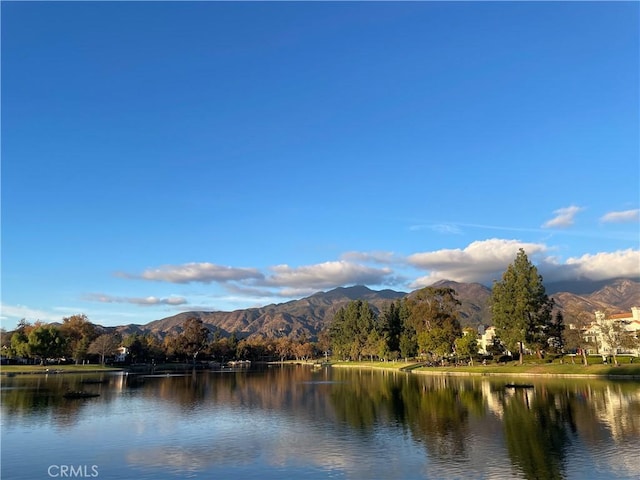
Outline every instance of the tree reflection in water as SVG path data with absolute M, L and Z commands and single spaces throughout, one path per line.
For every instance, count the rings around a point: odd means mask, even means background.
M 177 475 L 182 469 L 214 476 L 242 467 L 261 473 L 276 464 L 279 473 L 301 473 L 309 464 L 320 473 L 329 471 L 357 479 L 371 464 L 388 478 L 510 478 L 543 479 L 584 478 L 597 470 L 599 478 L 638 478 L 637 451 L 640 446 L 640 385 L 637 381 L 619 382 L 589 379 L 533 380 L 534 389 L 504 389 L 508 379 L 475 377 L 430 376 L 390 371 L 273 366 L 262 370 L 190 373 L 180 376 L 107 376 L 107 383 L 83 383 L 84 376 L 66 375 L 3 379 L 1 407 L 4 445 L 20 452 L 19 441 L 33 442 L 34 428 L 47 434 L 49 427 L 65 438 L 64 451 L 92 453 L 97 449 L 84 433 L 89 427 L 113 440 L 113 452 L 121 452 L 123 473 L 130 467 Z M 62 396 L 68 389 L 97 391 L 101 397 L 71 402 Z M 123 445 L 117 441 L 120 430 L 136 424 L 136 433 Z
M 524 389 L 515 391 L 508 395 L 503 396 L 504 407 L 504 428 L 509 454 L 513 464 L 518 466 L 527 479 L 565 479 L 565 458 L 569 443 L 576 429 L 572 416 L 571 406 L 566 396 L 557 395 L 542 387 L 536 391 Z
M 640 389 L 637 382 L 618 383 L 601 380 L 548 380 L 536 382 L 534 389 L 505 389 L 506 380 L 493 379 L 406 375 L 399 373 L 361 370 L 357 372 L 335 371 L 334 378 L 343 380 L 331 392 L 332 404 L 338 418 L 361 434 L 371 433 L 379 424 L 397 425 L 410 431 L 415 440 L 423 444 L 432 460 L 440 462 L 460 462 L 468 458 L 472 435 L 469 418 L 477 418 L 490 429 L 493 425 L 491 417 L 497 417 L 501 423 L 505 442 L 515 475 L 530 479 L 567 479 L 566 459 L 569 448 L 581 442 L 602 444 L 612 434 L 620 441 L 640 434 Z

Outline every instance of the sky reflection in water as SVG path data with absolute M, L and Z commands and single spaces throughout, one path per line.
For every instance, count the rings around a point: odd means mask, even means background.
M 50 477 L 46 471 L 50 465 L 98 465 L 100 479 L 151 478 L 346 478 L 350 479 L 477 478 L 640 478 L 637 453 L 640 448 L 640 383 L 592 380 L 536 380 L 534 389 L 504 389 L 505 379 L 431 377 L 394 372 L 336 369 L 316 371 L 303 367 L 279 367 L 250 372 L 206 373 L 176 377 L 131 378 L 112 374 L 107 384 L 80 385 L 81 375 L 5 378 L 2 383 L 2 478 L 35 480 Z M 99 398 L 71 401 L 62 398 L 63 392 L 80 387 L 101 393 Z

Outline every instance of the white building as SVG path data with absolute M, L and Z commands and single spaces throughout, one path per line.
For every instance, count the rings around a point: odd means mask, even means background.
M 127 361 L 126 360 L 126 358 L 129 353 L 129 349 L 127 347 L 121 346 L 116 351 L 114 361 L 119 363 Z
M 611 354 L 613 348 L 610 344 L 611 337 L 617 334 L 625 334 L 635 338 L 637 344 L 633 347 L 627 347 L 617 346 L 615 354 L 630 354 L 640 356 L 640 346 L 637 341 L 640 337 L 640 307 L 632 307 L 630 312 L 608 315 L 600 311 L 595 311 L 595 320 L 585 332 L 585 339 L 595 345 L 595 348 L 590 349 L 589 353 Z
M 489 354 L 488 349 L 489 346 L 493 345 L 494 338 L 496 335 L 496 329 L 493 325 L 484 329 L 483 327 L 479 329 L 478 350 L 479 353 L 485 355 Z

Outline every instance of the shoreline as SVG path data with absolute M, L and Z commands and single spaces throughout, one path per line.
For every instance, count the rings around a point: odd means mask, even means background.
M 297 365 L 313 367 L 318 366 L 336 368 L 367 369 L 420 375 L 435 376 L 470 377 L 470 376 L 487 377 L 552 378 L 593 378 L 619 380 L 640 380 L 640 364 L 634 365 L 626 364 L 615 367 L 608 365 L 592 365 L 586 366 L 578 364 L 527 364 L 459 366 L 455 367 L 448 366 L 426 367 L 423 362 L 405 362 L 401 361 L 381 362 L 334 362 L 290 361 L 273 363 L 280 365 Z M 13 366 L 1 366 L 0 371 L 0 377 L 9 377 L 19 375 L 53 375 L 76 374 L 92 374 L 126 372 L 133 373 L 132 369 L 119 367 L 104 367 L 88 366 L 68 366 L 62 368 Z
M 342 368 L 369 369 L 395 371 L 411 374 L 433 376 L 453 376 L 462 377 L 467 376 L 539 378 L 593 378 L 619 380 L 640 380 L 640 366 L 621 366 L 615 367 L 604 365 L 591 365 L 587 367 L 580 365 L 561 365 L 557 364 L 545 365 L 498 366 L 450 367 L 426 367 L 421 363 L 403 363 L 399 365 L 379 365 L 369 362 L 343 362 L 331 364 L 331 367 Z M 584 368 L 585 372 L 570 371 Z M 522 371 L 514 371 L 515 368 Z M 552 371 L 554 370 L 566 370 L 564 371 Z

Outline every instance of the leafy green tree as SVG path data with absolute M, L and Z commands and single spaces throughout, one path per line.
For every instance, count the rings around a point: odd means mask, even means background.
M 68 317 L 64 317 L 60 330 L 67 340 L 67 354 L 78 364 L 82 361 L 87 358 L 88 350 L 90 344 L 97 336 L 97 332 L 95 326 L 89 321 L 87 316 L 83 314 L 79 314 Z
M 125 336 L 122 342 L 122 346 L 127 347 L 129 359 L 132 364 L 137 363 L 143 361 L 146 353 L 145 343 L 140 335 L 136 333 Z
M 58 328 L 51 325 L 38 325 L 28 334 L 28 346 L 30 354 L 40 359 L 41 365 L 46 365 L 48 358 L 59 358 L 64 354 L 66 346 L 66 340 Z
M 251 354 L 251 347 L 247 339 L 243 339 L 238 342 L 238 344 L 236 350 L 236 357 L 239 359 L 244 360 L 248 358 Z
M 478 352 L 478 346 L 476 337 L 477 335 L 475 330 L 471 328 L 468 328 L 463 331 L 462 337 L 455 338 L 455 350 L 457 355 L 461 358 L 465 359 L 469 359 L 471 365 L 473 365 L 473 358 Z
M 326 328 L 319 332 L 318 336 L 318 340 L 316 343 L 316 347 L 318 351 L 321 355 L 329 355 L 329 351 L 331 350 L 331 339 L 329 334 L 329 330 L 330 329 Z
M 420 290 L 407 301 L 410 313 L 409 318 L 410 323 L 416 331 L 418 346 L 422 352 L 429 353 L 436 359 L 441 359 L 453 353 L 454 342 L 462 333 L 458 317 L 460 303 L 456 297 L 456 293 L 453 289 L 445 287 L 427 287 Z
M 351 339 L 349 337 L 347 332 L 351 327 L 347 325 L 346 310 L 343 306 L 335 314 L 331 324 L 329 328 L 328 335 L 331 343 L 331 347 L 333 354 L 343 359 L 347 358 L 350 350 Z
M 564 342 L 564 336 L 563 334 L 565 329 L 564 318 L 562 311 L 558 311 L 551 322 L 547 331 L 547 342 L 549 349 L 557 353 L 563 352 Z
M 227 339 L 226 345 L 227 343 L 228 354 L 230 357 L 237 358 L 237 351 L 239 340 L 239 336 L 238 332 L 235 331 L 231 333 L 231 334 Z
M 30 351 L 28 341 L 28 333 L 34 328 L 23 319 L 19 323 L 17 328 L 11 337 L 10 350 L 12 355 L 28 358 L 30 355 Z
M 7 332 L 5 328 L 3 327 L 1 328 L 0 329 L 0 348 L 2 349 L 3 355 L 7 355 L 10 350 L 11 346 L 11 338 L 13 335 L 12 331 L 11 333 Z
M 180 355 L 180 336 L 174 332 L 173 333 L 165 336 L 162 343 L 162 348 L 164 353 L 167 360 L 174 359 Z
M 367 301 L 356 300 L 349 302 L 346 306 L 339 309 L 335 315 L 329 331 L 333 352 L 342 358 L 348 358 L 359 361 L 364 353 L 366 343 L 370 333 L 375 328 L 376 320 L 376 316 Z
M 386 346 L 386 340 L 376 329 L 372 329 L 369 333 L 362 349 L 362 355 L 368 356 L 372 362 L 374 357 L 378 357 L 380 352 L 384 352 L 384 346 Z
M 283 362 L 293 354 L 293 345 L 291 340 L 287 337 L 279 337 L 276 342 L 276 351 L 279 357 L 281 362 Z
M 303 338 L 293 343 L 293 353 L 297 361 L 298 360 L 306 360 L 312 358 L 314 354 L 314 345 L 310 342 L 304 338 Z
M 195 362 L 197 356 L 208 347 L 210 333 L 207 327 L 203 323 L 201 319 L 195 318 L 188 318 L 183 325 L 183 330 L 180 337 L 180 351 Z
M 502 277 L 501 281 L 494 282 L 492 290 L 491 303 L 493 321 L 500 339 L 512 353 L 518 351 L 520 364 L 523 362 L 524 344 L 536 349 L 540 355 L 540 350 L 547 344 L 548 334 L 551 323 L 551 314 L 553 306 L 553 302 L 546 294 L 542 276 L 538 274 L 537 268 L 532 265 L 523 249 L 520 249 L 513 263 L 508 266 Z
M 400 300 L 396 302 L 391 302 L 383 308 L 380 316 L 379 317 L 379 328 L 387 343 L 387 352 L 398 352 L 400 349 L 400 337 L 402 333 L 403 324 L 402 313 L 402 304 Z
M 162 345 L 159 339 L 155 335 L 149 334 L 145 334 L 140 338 L 143 348 L 143 352 L 145 360 L 157 360 L 162 359 L 164 355 Z
M 399 341 L 400 354 L 405 360 L 416 355 L 418 350 L 418 346 L 415 329 L 411 325 L 405 324 L 401 333 Z
M 493 357 L 501 356 L 506 353 L 505 347 L 498 336 L 494 336 L 489 344 L 487 344 L 486 349 L 487 353 Z

